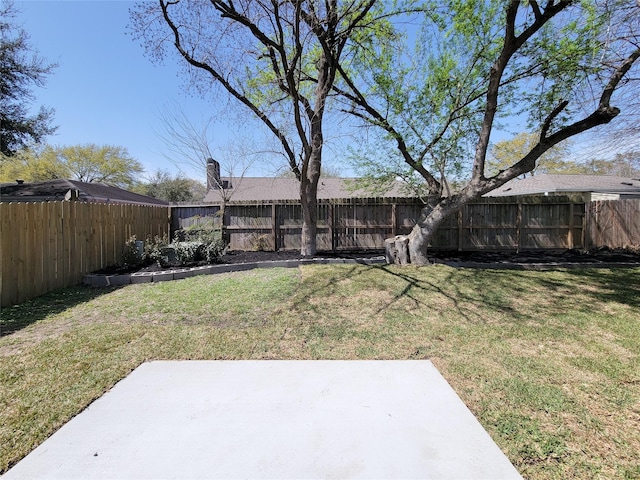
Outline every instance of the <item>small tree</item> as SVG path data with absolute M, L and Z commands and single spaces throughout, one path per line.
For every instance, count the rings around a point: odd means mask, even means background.
M 32 86 L 43 86 L 46 77 L 57 65 L 48 63 L 30 46 L 28 34 L 15 26 L 16 10 L 14 4 L 10 1 L 3 0 L 0 6 L 0 155 L 12 156 L 21 149 L 32 143 L 38 143 L 56 130 L 52 125 L 53 110 L 42 107 L 36 115 L 29 115 L 29 103 L 33 99 Z
M 71 173 L 72 177 L 85 182 L 97 182 L 124 188 L 132 188 L 137 182 L 137 178 L 144 170 L 140 162 L 131 157 L 126 148 L 120 146 L 106 145 L 85 144 L 85 145 L 68 146 L 56 149 L 57 156 L 61 162 L 67 166 Z
M 532 133 L 524 132 L 518 134 L 511 139 L 498 142 L 490 147 L 487 162 L 487 171 L 489 175 L 494 175 L 509 167 L 525 156 L 537 143 L 539 139 L 539 133 Z M 570 154 L 569 142 L 564 142 L 553 147 L 543 154 L 539 158 L 534 169 L 524 174 L 524 176 L 540 173 L 564 173 L 567 169 L 568 163 L 567 159 Z

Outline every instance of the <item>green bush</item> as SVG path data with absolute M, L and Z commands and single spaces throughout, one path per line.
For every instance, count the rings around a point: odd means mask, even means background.
M 169 244 L 169 240 L 168 235 L 165 234 L 161 236 L 157 235 L 153 237 L 148 236 L 145 242 L 144 249 L 144 259 L 147 264 L 156 263 L 160 266 L 166 266 L 167 260 L 163 252 L 163 248 L 166 248 Z
M 204 244 L 202 242 L 194 241 L 184 241 L 182 242 L 173 242 L 170 246 L 175 251 L 176 258 L 180 265 L 184 265 L 194 263 L 202 259 L 202 255 L 201 253 L 204 248 Z
M 204 245 L 203 252 L 203 256 L 207 263 L 214 263 L 220 260 L 226 251 L 227 247 L 226 243 L 224 242 L 222 238 L 216 240 Z
M 123 248 L 121 260 L 122 265 L 128 268 L 132 268 L 141 266 L 144 262 L 144 254 L 139 248 L 137 243 L 137 239 L 135 234 L 128 239 Z
M 181 261 L 188 258 L 188 262 L 192 262 L 204 260 L 208 263 L 216 263 L 224 254 L 227 247 L 226 243 L 223 238 L 221 229 L 215 226 L 213 222 L 209 222 L 201 224 L 196 224 L 177 231 L 174 236 L 174 241 L 171 245 L 175 250 L 177 259 Z

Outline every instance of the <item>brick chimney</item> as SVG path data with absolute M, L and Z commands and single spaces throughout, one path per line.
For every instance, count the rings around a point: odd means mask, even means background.
M 222 185 L 220 174 L 220 165 L 217 161 L 212 158 L 207 158 L 207 190 L 215 189 L 219 189 Z

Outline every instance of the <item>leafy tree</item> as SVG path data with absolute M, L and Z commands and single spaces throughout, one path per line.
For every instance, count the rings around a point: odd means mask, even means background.
M 58 147 L 46 146 L 40 149 L 27 149 L 19 152 L 13 157 L 6 157 L 0 164 L 0 179 L 4 181 L 12 181 L 20 179 L 30 182 L 49 180 L 57 178 L 70 178 L 86 182 L 97 182 L 124 188 L 132 188 L 137 182 L 137 178 L 144 170 L 141 164 L 130 156 L 125 148 L 116 146 L 99 146 L 92 144 L 85 145 Z
M 393 143 L 396 152 L 392 162 L 405 164 L 407 170 L 421 177 L 428 191 L 427 202 L 412 232 L 408 236 L 388 241 L 398 262 L 427 263 L 427 244 L 441 222 L 468 202 L 502 185 L 509 180 L 533 171 L 542 155 L 569 138 L 612 121 L 621 111 L 611 104 L 614 94 L 633 85 L 631 72 L 640 56 L 639 6 L 634 2 L 613 1 L 609 2 L 559 0 L 537 1 L 467 0 L 453 2 L 433 1 L 425 11 L 423 25 L 415 37 L 400 34 L 390 26 L 383 46 L 377 38 L 363 36 L 360 50 L 349 68 L 337 67 L 342 81 L 333 87 L 344 101 L 344 109 L 379 131 L 379 140 Z M 511 115 L 528 113 L 530 130 L 539 132 L 537 139 L 524 154 L 496 173 L 488 172 L 487 161 L 492 131 Z M 458 192 L 446 196 L 447 176 L 459 174 L 464 168 L 467 181 Z M 374 166 L 384 172 L 387 168 L 383 160 Z M 416 43 L 415 50 L 408 46 L 413 39 Z M 613 29 L 608 27 L 615 24 L 625 26 Z
M 0 154 L 0 181 L 5 182 L 12 182 L 18 180 L 23 180 L 27 182 L 37 182 L 72 177 L 69 169 L 62 163 L 58 159 L 53 148 L 46 145 L 44 148 L 28 148 L 18 151 L 13 156 L 7 157 Z
M 338 62 L 348 54 L 358 30 L 366 27 L 372 20 L 368 14 L 376 0 L 331 1 L 321 2 L 310 0 L 287 2 L 244 0 L 231 1 L 187 2 L 160 0 L 155 4 L 141 3 L 132 12 L 133 29 L 144 42 L 147 52 L 153 59 L 163 59 L 167 48 L 175 49 L 189 67 L 191 82 L 204 93 L 215 84 L 256 116 L 278 141 L 289 167 L 299 181 L 303 216 L 301 254 L 314 255 L 316 251 L 316 217 L 317 187 L 320 176 L 324 135 L 324 124 L 327 102 L 336 78 Z
M 138 176 L 145 170 L 140 163 L 130 156 L 126 148 L 120 146 L 85 144 L 86 145 L 68 146 L 56 149 L 56 154 L 60 162 L 67 166 L 73 178 L 86 182 L 97 182 L 124 188 L 130 188 L 136 184 Z
M 490 147 L 489 157 L 487 161 L 487 171 L 490 175 L 494 175 L 509 167 L 525 156 L 536 144 L 539 139 L 539 134 L 523 132 L 517 135 L 511 139 L 498 142 Z M 532 176 L 538 173 L 568 173 L 568 168 L 572 162 L 567 160 L 570 154 L 569 143 L 566 141 L 553 147 L 540 156 L 536 163 L 535 168 L 529 172 L 526 172 L 523 176 L 531 175 Z
M 572 165 L 571 171 L 566 173 L 576 173 L 600 175 L 611 175 L 632 178 L 640 178 L 640 152 L 636 151 L 631 151 L 620 154 L 616 154 L 613 159 L 605 159 L 591 158 L 579 163 Z
M 201 182 L 178 175 L 172 176 L 168 171 L 158 170 L 149 178 L 148 182 L 142 183 L 135 187 L 136 192 L 156 198 L 172 202 L 202 201 L 206 193 L 206 188 Z
M 56 128 L 51 125 L 53 110 L 42 107 L 36 115 L 29 115 L 29 103 L 34 98 L 31 90 L 32 86 L 43 86 L 46 77 L 57 65 L 48 63 L 33 50 L 29 43 L 29 35 L 15 25 L 17 11 L 13 3 L 5 0 L 0 5 L 0 153 L 5 156 L 12 156 L 19 150 L 32 143 L 38 143 L 46 136 L 54 132 Z
M 552 148 L 540 157 L 536 164 L 536 168 L 527 174 L 533 175 L 539 173 L 610 175 L 632 178 L 640 176 L 640 151 L 630 151 L 615 154 L 613 158 L 605 159 L 596 157 L 579 160 L 570 159 L 570 147 L 565 142 Z M 507 168 L 526 155 L 537 142 L 539 137 L 535 134 L 522 133 L 509 140 L 499 142 L 492 146 L 487 164 L 487 168 L 490 174 L 496 174 L 499 170 Z

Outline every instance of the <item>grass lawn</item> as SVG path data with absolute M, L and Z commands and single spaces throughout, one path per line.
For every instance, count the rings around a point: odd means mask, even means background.
M 258 270 L 214 276 L 201 276 L 175 282 L 132 285 L 112 290 L 94 290 L 82 287 L 61 290 L 0 312 L 0 474 L 144 361 L 155 359 L 430 359 L 526 479 L 640 478 L 640 269 L 529 271 L 456 269 L 439 265 L 424 268 L 356 265 L 316 266 L 293 269 Z

